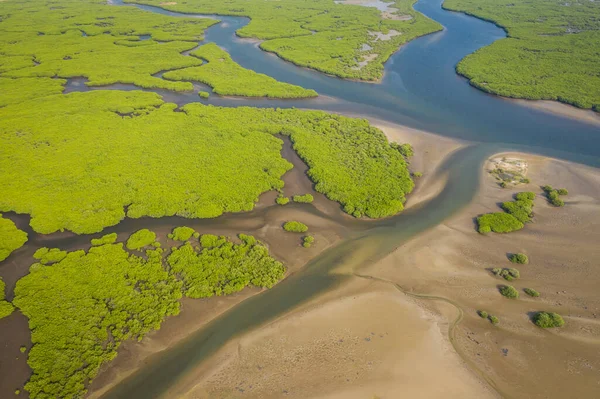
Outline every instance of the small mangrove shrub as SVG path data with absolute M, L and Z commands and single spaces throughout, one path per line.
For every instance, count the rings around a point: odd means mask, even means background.
M 480 317 L 484 319 L 488 318 L 488 313 L 486 311 L 480 310 L 477 312 Z
M 294 221 L 287 221 L 283 226 L 284 230 L 290 232 L 294 232 L 303 233 L 307 231 L 308 231 L 308 226 L 300 222 Z
M 91 245 L 93 246 L 97 246 L 116 243 L 117 237 L 117 233 L 111 233 L 105 235 L 100 238 L 91 240 Z
M 520 273 L 517 269 L 513 268 L 494 268 L 493 270 L 492 268 L 492 273 L 497 276 L 501 277 L 508 281 L 512 281 L 512 280 L 520 278 Z
M 499 213 L 490 213 L 477 217 L 478 229 L 479 233 L 483 234 L 491 232 L 500 233 L 506 233 L 522 229 L 525 225 L 512 215 L 507 213 L 497 212 Z
M 173 229 L 172 233 L 168 235 L 168 238 L 172 239 L 176 241 L 186 241 L 188 240 L 196 233 L 194 229 L 186 226 L 180 226 L 182 227 L 177 227 Z
M 285 205 L 289 203 L 290 199 L 287 197 L 280 195 L 276 198 L 276 203 L 280 205 Z
M 131 250 L 139 250 L 143 248 L 152 244 L 156 239 L 156 234 L 148 229 L 141 229 L 130 236 L 126 243 L 126 247 Z
M 525 288 L 524 291 L 526 294 L 532 297 L 538 297 L 541 295 L 536 290 L 529 288 Z
M 563 188 L 557 189 L 553 189 L 551 186 L 547 185 L 542 187 L 542 188 L 545 193 L 548 200 L 553 206 L 560 207 L 564 206 L 564 201 L 559 197 L 562 195 L 568 195 L 568 190 Z
M 304 195 L 294 195 L 293 197 L 293 201 L 299 203 L 312 203 L 314 199 L 312 195 L 310 194 L 306 194 Z
M 499 324 L 499 320 L 498 317 L 497 317 L 493 315 L 489 315 L 488 319 L 489 319 L 492 324 L 495 325 Z
M 502 286 L 500 289 L 500 293 L 505 297 L 512 299 L 516 299 L 520 296 L 519 295 L 518 291 L 512 286 Z
M 534 322 L 538 327 L 543 328 L 549 328 L 562 327 L 565 323 L 563 318 L 559 314 L 552 312 L 538 312 L 534 317 Z
M 311 246 L 314 241 L 314 237 L 309 235 L 308 235 L 303 238 L 303 247 L 307 248 L 311 247 Z
M 529 262 L 528 256 L 522 253 L 518 253 L 514 254 L 511 254 L 509 258 L 509 259 L 512 263 L 523 264 L 528 264 Z

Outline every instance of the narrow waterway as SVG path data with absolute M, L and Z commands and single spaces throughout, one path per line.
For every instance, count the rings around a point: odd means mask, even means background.
M 414 9 L 443 24 L 444 30 L 409 42 L 390 58 L 385 67 L 385 76 L 380 84 L 344 80 L 294 65 L 259 49 L 257 43 L 236 37 L 235 31 L 248 23 L 248 18 L 210 15 L 223 21 L 206 30 L 205 42 L 214 42 L 229 52 L 234 60 L 244 67 L 266 74 L 280 80 L 316 90 L 323 98 L 299 100 L 225 98 L 213 95 L 206 101 L 201 101 L 195 93 L 177 93 L 155 90 L 167 100 L 183 105 L 190 102 L 203 102 L 222 106 L 289 107 L 318 109 L 381 119 L 449 137 L 477 142 L 498 143 L 516 149 L 588 164 L 595 166 L 600 165 L 600 127 L 576 120 L 525 107 L 512 101 L 482 92 L 470 86 L 468 81 L 455 73 L 455 65 L 466 55 L 505 36 L 504 31 L 493 24 L 459 13 L 442 10 L 442 0 L 419 0 Z M 191 16 L 187 14 L 170 12 L 157 7 L 137 5 L 140 9 L 175 16 Z M 132 89 L 134 86 L 114 85 L 114 89 Z M 114 4 L 122 4 L 122 0 L 115 0 Z
M 475 143 L 454 153 L 435 173 L 448 178 L 440 194 L 425 204 L 393 218 L 373 224 L 367 229 L 359 229 L 346 240 L 312 260 L 302 271 L 288 278 L 270 290 L 244 301 L 174 347 L 150 357 L 143 367 L 109 391 L 103 398 L 153 398 L 160 397 L 204 360 L 233 338 L 276 318 L 313 297 L 344 282 L 354 270 L 382 258 L 416 235 L 439 224 L 468 204 L 477 191 L 481 165 L 488 156 L 502 150 L 521 150 L 559 157 L 598 166 L 600 153 L 600 130 L 595 126 L 522 107 L 512 102 L 480 92 L 454 73 L 454 65 L 465 55 L 504 36 L 503 31 L 491 24 L 464 15 L 441 10 L 441 0 L 420 0 L 415 8 L 444 25 L 444 31 L 412 41 L 393 56 L 386 66 L 386 74 L 381 84 L 346 81 L 294 66 L 259 50 L 255 44 L 235 37 L 234 32 L 248 22 L 246 18 L 218 17 L 225 22 L 208 29 L 205 41 L 214 42 L 224 48 L 243 66 L 269 75 L 281 80 L 317 90 L 326 99 L 284 101 L 276 100 L 233 99 L 211 96 L 208 102 L 217 105 L 240 106 L 316 108 L 332 111 L 370 116 L 456 138 L 465 139 Z M 166 100 L 183 104 L 199 100 L 196 94 L 181 94 L 158 91 Z M 170 15 L 183 15 L 152 7 L 138 6 L 143 9 Z M 331 274 L 332 270 L 348 272 Z M 116 85 L 112 88 L 129 89 Z

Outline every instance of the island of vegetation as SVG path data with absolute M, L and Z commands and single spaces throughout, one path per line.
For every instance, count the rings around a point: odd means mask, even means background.
M 512 286 L 503 286 L 501 287 L 500 288 L 500 292 L 503 296 L 508 298 L 511 299 L 515 299 L 519 298 L 519 293 L 517 289 Z
M 533 210 L 535 193 L 529 192 L 520 192 L 515 195 L 515 200 L 502 203 L 501 207 L 505 212 L 490 213 L 482 215 L 477 218 L 478 227 L 478 231 L 483 234 L 487 233 L 492 231 L 496 233 L 506 233 L 522 229 L 525 225 L 525 223 L 530 222 L 533 216 Z
M 172 233 L 169 234 L 168 237 L 169 238 L 176 241 L 187 241 L 193 237 L 198 238 L 199 234 L 192 228 L 185 226 L 181 226 L 173 229 Z
M 542 187 L 543 190 L 547 198 L 549 203 L 556 207 L 560 207 L 564 206 L 564 201 L 559 197 L 568 195 L 568 190 L 563 188 L 559 189 L 555 189 L 548 185 Z
M 35 254 L 40 261 L 30 266 L 30 273 L 18 281 L 15 288 L 14 304 L 29 320 L 33 344 L 28 355 L 28 363 L 33 372 L 25 387 L 31 398 L 84 397 L 88 383 L 96 376 L 101 365 L 113 359 L 121 343 L 129 339 L 141 340 L 146 333 L 159 328 L 166 317 L 179 314 L 182 294 L 195 298 L 230 294 L 250 285 L 269 288 L 282 278 L 285 270 L 282 264 L 271 257 L 265 247 L 252 236 L 240 235 L 241 244 L 235 244 L 224 237 L 209 235 L 200 236 L 200 248 L 195 248 L 188 242 L 173 250 L 165 263 L 163 250 L 152 246 L 148 239 L 156 234 L 148 230 L 139 230 L 129 240 L 135 239 L 135 247 L 148 246 L 143 256 L 133 255 L 124 249 L 122 243 L 109 243 L 91 247 L 88 252 L 80 251 L 69 252 L 44 248 Z M 11 313 L 13 306 L 1 297 L 0 302 L 0 318 Z M 4 293 L 4 284 L 0 279 L 0 291 Z M 188 229 L 176 231 L 181 235 Z
M 28 234 L 18 229 L 14 223 L 0 214 L 0 261 L 4 260 L 15 250 L 20 248 L 27 242 Z
M 313 90 L 308 90 L 295 85 L 279 82 L 271 77 L 243 68 L 232 60 L 228 53 L 221 49 L 214 43 L 207 43 L 189 54 L 205 61 L 204 65 L 170 71 L 163 74 L 164 79 L 179 81 L 197 81 L 211 86 L 215 94 L 224 95 L 254 97 L 293 98 L 317 97 L 317 93 Z
M 126 247 L 131 250 L 140 250 L 153 244 L 156 240 L 156 234 L 148 229 L 142 229 L 133 233 L 128 239 L 126 243 Z
M 563 318 L 559 314 L 552 312 L 538 312 L 534 317 L 534 322 L 538 327 L 545 328 L 549 328 L 562 327 L 565 323 Z
M 357 217 L 381 218 L 401 212 L 406 196 L 414 187 L 406 162 L 400 153 L 391 147 L 383 133 L 362 119 L 353 119 L 321 112 L 290 109 L 222 108 L 195 103 L 186 105 L 177 113 L 175 104 L 165 103 L 155 93 L 110 91 L 109 90 L 42 97 L 0 108 L 0 179 L 3 183 L 0 210 L 29 214 L 34 231 L 46 234 L 61 230 L 69 230 L 79 234 L 97 232 L 120 221 L 126 216 L 134 218 L 145 216 L 157 217 L 177 215 L 192 218 L 212 218 L 227 212 L 251 211 L 262 192 L 283 188 L 281 176 L 293 166 L 281 156 L 282 141 L 276 134 L 289 135 L 296 151 L 309 167 L 308 174 L 318 191 L 341 204 L 346 212 Z M 29 196 L 22 196 L 22 187 L 28 187 Z M 49 156 L 53 163 L 44 162 Z
M 91 240 L 91 245 L 94 246 L 98 246 L 108 244 L 112 244 L 116 242 L 117 238 L 118 238 L 117 233 L 112 233 L 104 235 L 100 238 Z
M 312 203 L 314 199 L 314 197 L 310 194 L 307 194 L 303 195 L 294 195 L 292 199 L 293 199 L 294 202 L 301 203 Z
M 274 259 L 269 254 L 268 249 L 252 236 L 240 234 L 241 244 L 236 244 L 226 239 L 226 237 L 207 234 L 200 236 L 200 247 L 194 247 L 189 242 L 173 250 L 167 259 L 170 271 L 183 281 L 183 291 L 186 296 L 192 298 L 204 298 L 214 296 L 228 295 L 241 290 L 249 285 L 265 288 L 270 288 L 283 277 L 285 270 L 282 264 Z
M 412 6 L 416 0 L 395 0 L 392 5 L 394 12 L 383 13 L 375 8 L 355 5 L 339 4 L 331 0 L 296 1 L 297 0 L 260 1 L 232 0 L 228 1 L 196 0 L 181 2 L 165 2 L 161 0 L 126 0 L 126 2 L 152 5 L 179 12 L 246 16 L 251 18 L 251 22 L 236 32 L 237 36 L 261 39 L 260 49 L 276 54 L 283 59 L 298 65 L 341 77 L 365 80 L 378 80 L 383 74 L 383 65 L 392 54 L 403 44 L 413 39 L 442 29 L 441 25 L 413 10 Z
M 464 58 L 457 66 L 457 72 L 469 79 L 472 85 L 482 90 L 502 96 L 535 100 L 555 100 L 583 108 L 591 108 L 600 113 L 600 77 L 597 72 L 600 64 L 600 54 L 597 50 L 600 46 L 600 2 L 589 0 L 537 0 L 522 2 L 510 0 L 447 0 L 442 4 L 446 9 L 464 12 L 500 25 L 507 31 L 508 38 L 497 41 Z
M 300 222 L 296 221 L 287 221 L 283 226 L 284 230 L 290 232 L 294 232 L 303 233 L 307 231 L 308 231 L 308 226 Z
M 314 237 L 310 235 L 308 235 L 303 238 L 303 244 L 302 242 L 303 247 L 308 248 L 310 248 L 314 242 Z
M 522 264 L 527 264 L 529 263 L 529 259 L 527 255 L 522 253 L 514 253 L 516 254 L 512 254 L 509 256 L 509 260 L 513 263 Z

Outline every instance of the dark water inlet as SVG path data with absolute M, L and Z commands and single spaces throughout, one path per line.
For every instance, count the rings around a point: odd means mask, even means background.
M 439 224 L 469 203 L 477 191 L 482 162 L 490 155 L 501 150 L 523 150 L 600 166 L 600 129 L 592 125 L 530 109 L 474 89 L 454 73 L 454 65 L 464 56 L 504 36 L 503 31 L 492 24 L 464 15 L 441 10 L 441 0 L 421 0 L 414 8 L 445 25 L 444 31 L 410 42 L 389 60 L 382 85 L 346 81 L 295 66 L 259 50 L 254 43 L 236 38 L 233 33 L 248 22 L 247 18 L 219 17 L 228 24 L 217 24 L 206 31 L 206 41 L 216 43 L 227 50 L 235 61 L 247 68 L 270 75 L 277 79 L 317 90 L 322 95 L 333 97 L 333 101 L 308 100 L 290 101 L 236 100 L 212 96 L 209 102 L 216 105 L 239 106 L 317 108 L 330 111 L 361 114 L 477 143 L 456 152 L 435 173 L 447 176 L 446 185 L 440 194 L 422 206 L 376 224 L 372 229 L 357 231 L 351 238 L 328 250 L 312 261 L 300 272 L 288 278 L 270 290 L 248 299 L 216 319 L 181 343 L 150 358 L 146 365 L 105 394 L 103 398 L 159 398 L 204 360 L 233 338 L 244 332 L 268 322 L 347 279 L 353 270 L 382 258 L 416 235 Z M 197 95 L 170 93 L 164 99 L 182 104 L 198 100 Z M 143 9 L 168 15 L 185 15 L 170 12 L 154 7 L 138 6 Z M 329 274 L 334 270 L 347 270 L 347 274 Z

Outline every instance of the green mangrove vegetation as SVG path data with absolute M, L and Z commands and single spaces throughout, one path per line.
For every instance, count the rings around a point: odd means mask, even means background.
M 241 244 L 235 244 L 223 236 L 205 235 L 200 236 L 200 247 L 195 247 L 189 242 L 177 248 L 173 249 L 167 260 L 171 272 L 183 281 L 183 291 L 186 296 L 192 298 L 202 298 L 225 295 L 240 291 L 248 285 L 265 288 L 270 288 L 282 278 L 285 271 L 284 266 L 270 256 L 267 248 L 252 236 L 240 234 Z
M 496 212 L 498 213 L 490 213 L 482 215 L 477 218 L 478 227 L 478 231 L 483 234 L 493 231 L 497 233 L 506 233 L 522 229 L 526 223 L 531 221 L 533 216 L 533 210 L 535 194 L 531 192 L 520 192 L 515 195 L 515 200 L 502 203 L 501 207 L 506 213 Z
M 314 199 L 314 197 L 310 194 L 306 194 L 304 195 L 294 195 L 293 197 L 293 201 L 297 203 L 312 203 Z
M 289 221 L 285 223 L 284 222 L 283 228 L 285 231 L 292 232 L 304 233 L 304 232 L 308 231 L 308 226 L 300 222 L 296 221 Z
M 42 247 L 37 250 L 36 251 L 33 256 L 34 259 L 38 260 L 40 264 L 45 265 L 53 264 L 62 260 L 67 256 L 67 252 L 59 249 L 60 248 L 54 248 L 50 249 L 46 247 Z
M 524 290 L 523 291 L 528 295 L 532 297 L 539 297 L 540 295 L 541 294 L 537 291 L 533 289 L 529 288 L 524 288 Z
M 414 151 L 413 147 L 409 144 L 408 143 L 400 144 L 393 142 L 392 141 L 391 145 L 394 149 L 398 150 L 405 158 L 406 159 L 408 159 L 414 156 Z
M 308 235 L 303 238 L 303 244 L 302 242 L 303 247 L 308 248 L 310 248 L 314 242 L 314 237 L 310 235 Z
M 250 37 L 264 40 L 260 45 L 261 49 L 271 52 L 292 63 L 344 78 L 367 80 L 378 80 L 383 74 L 383 63 L 403 44 L 417 37 L 442 29 L 441 25 L 413 10 L 412 6 L 416 0 L 395 0 L 393 6 L 394 12 L 383 13 L 374 8 L 354 5 L 338 4 L 330 0 L 295 1 L 297 0 L 263 1 L 231 0 L 227 1 L 197 0 L 190 0 L 183 2 L 165 2 L 161 0 L 126 0 L 133 3 L 148 4 L 179 12 L 246 16 L 251 18 L 251 22 L 236 32 L 239 37 Z
M 374 218 L 389 216 L 402 211 L 406 195 L 414 187 L 404 157 L 390 146 L 383 133 L 362 119 L 353 119 L 317 111 L 301 111 L 293 109 L 222 108 L 193 103 L 176 112 L 176 104 L 164 103 L 157 94 L 134 91 L 124 92 L 106 90 L 38 98 L 0 108 L 0 211 L 13 211 L 31 215 L 31 225 L 35 231 L 46 234 L 61 230 L 69 230 L 79 234 L 97 232 L 120 221 L 126 216 L 134 218 L 145 216 L 157 217 L 177 215 L 192 218 L 211 218 L 225 213 L 251 210 L 262 192 L 283 188 L 281 176 L 293 166 L 281 156 L 282 141 L 275 134 L 289 135 L 296 151 L 309 167 L 308 174 L 318 191 L 343 205 L 345 211 L 358 217 L 365 215 Z M 23 196 L 22 187 L 28 187 L 28 196 Z
M 32 337 L 32 346 L 29 352 L 28 363 L 33 373 L 25 386 L 31 398 L 79 398 L 85 395 L 87 385 L 96 375 L 101 365 L 112 360 L 122 342 L 129 339 L 141 340 L 146 333 L 158 329 L 167 316 L 179 314 L 181 295 L 197 298 L 231 294 L 249 285 L 270 288 L 282 278 L 285 272 L 284 266 L 269 255 L 268 249 L 253 237 L 239 234 L 240 243 L 234 243 L 225 237 L 207 234 L 200 236 L 192 229 L 183 227 L 173 231 L 178 238 L 199 238 L 200 247 L 192 245 L 190 241 L 172 250 L 165 263 L 163 249 L 151 247 L 141 256 L 134 255 L 125 250 L 122 243 L 112 243 L 113 235 L 102 237 L 107 242 L 90 248 L 88 252 L 82 250 L 69 252 L 45 248 L 37 251 L 34 257 L 41 261 L 32 265 L 29 274 L 17 281 L 13 303 L 28 318 Z M 127 243 L 129 247 L 142 248 L 155 240 L 155 233 L 145 229 L 132 234 Z M 12 313 L 13 306 L 4 300 L 4 284 L 0 278 L 0 318 Z
M 197 81 L 211 86 L 214 93 L 221 95 L 256 97 L 291 98 L 299 98 L 316 97 L 317 93 L 313 90 L 308 90 L 298 86 L 277 81 L 273 78 L 242 67 L 233 61 L 227 52 L 223 50 L 214 43 L 207 43 L 189 54 L 207 62 L 199 66 L 165 72 L 162 78 L 177 81 Z
M 25 387 L 31 398 L 82 397 L 86 391 L 86 385 L 97 373 L 102 364 L 113 359 L 122 341 L 132 338 L 141 339 L 147 332 L 159 328 L 165 317 L 179 313 L 179 299 L 181 295 L 181 283 L 163 269 L 160 249 L 146 251 L 147 259 L 128 254 L 121 244 L 108 244 L 91 248 L 87 253 L 83 251 L 70 252 L 60 261 L 51 265 L 34 264 L 30 269 L 30 273 L 16 283 L 14 303 L 29 320 L 33 345 L 28 356 L 28 363 L 33 372 Z
M 185 226 L 181 226 L 173 229 L 172 233 L 170 233 L 167 237 L 176 241 L 188 241 L 192 236 L 196 237 L 197 235 L 199 238 L 199 234 L 192 228 Z
M 9 302 L 5 300 L 5 284 L 1 277 L 0 278 L 0 319 L 1 319 L 8 316 L 12 313 L 14 309 L 13 305 Z
M 560 207 L 564 206 L 564 201 L 559 197 L 568 195 L 568 190 L 563 188 L 555 189 L 548 185 L 542 186 L 542 188 L 547 198 L 549 203 L 556 207 Z
M 499 40 L 464 58 L 457 66 L 457 72 L 469 79 L 472 85 L 482 90 L 502 96 L 535 100 L 555 100 L 600 112 L 600 77 L 598 73 L 600 40 L 600 2 L 589 0 L 533 0 L 521 2 L 510 0 L 446 0 L 443 4 L 444 8 L 464 12 L 500 25 L 507 31 L 508 38 Z
M 0 107 L 31 98 L 60 93 L 66 80 L 53 78 L 87 77 L 87 86 L 97 86 L 118 83 L 128 83 L 147 88 L 157 88 L 180 91 L 193 89 L 192 83 L 169 81 L 153 76 L 161 71 L 202 65 L 202 61 L 195 57 L 183 56 L 182 52 L 194 48 L 197 42 L 202 39 L 204 29 L 218 22 L 212 19 L 171 17 L 147 12 L 131 7 L 113 7 L 100 0 L 63 0 L 58 7 L 53 0 L 29 0 L 25 1 L 5 1 L 0 3 L 0 53 L 3 59 L 0 63 L 0 89 L 3 93 Z M 150 35 L 150 40 L 140 40 L 142 35 Z
M 510 299 L 515 299 L 519 298 L 519 293 L 517 289 L 512 286 L 508 285 L 509 286 L 503 286 L 499 289 L 502 296 L 503 296 Z
M 506 233 L 522 229 L 525 225 L 512 215 L 507 213 L 498 212 L 496 213 L 490 213 L 477 217 L 478 231 L 482 234 L 491 232 L 500 233 Z
M 276 203 L 280 205 L 285 205 L 289 203 L 290 201 L 289 197 L 286 197 L 280 194 L 276 199 Z
M 520 271 L 514 268 L 494 268 L 493 270 L 492 268 L 492 273 L 497 276 L 501 277 L 508 281 L 512 281 L 512 280 L 520 278 Z
M 538 327 L 543 328 L 551 328 L 562 327 L 565 323 L 564 319 L 558 314 L 553 312 L 538 312 L 534 317 L 533 321 Z
M 126 243 L 126 247 L 131 250 L 140 250 L 153 244 L 156 240 L 156 234 L 148 229 L 141 229 L 131 234 Z
M 24 231 L 18 229 L 14 223 L 10 219 L 4 218 L 0 213 L 0 261 L 4 260 L 15 250 L 20 248 L 27 242 L 28 236 Z
M 529 263 L 529 259 L 527 255 L 522 253 L 514 253 L 516 254 L 512 254 L 509 256 L 509 260 L 513 263 L 522 264 L 527 264 Z
M 117 233 L 111 233 L 105 235 L 98 239 L 92 239 L 91 241 L 91 245 L 94 246 L 98 246 L 108 244 L 112 244 L 116 242 L 117 238 Z

